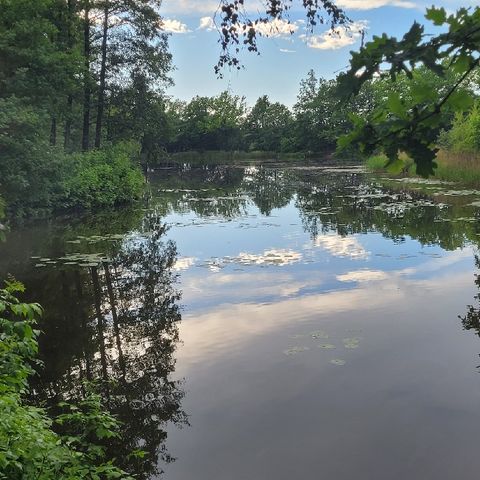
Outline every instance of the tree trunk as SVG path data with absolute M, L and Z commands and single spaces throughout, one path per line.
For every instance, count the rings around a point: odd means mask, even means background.
M 101 59 L 100 80 L 98 96 L 97 115 L 95 137 L 95 147 L 99 148 L 101 145 L 102 125 L 104 112 L 105 94 L 105 86 L 107 50 L 108 28 L 109 5 L 109 1 L 107 0 L 105 2 L 104 10 L 103 29 L 101 51 Z
M 70 94 L 67 99 L 67 107 L 65 123 L 64 138 L 64 150 L 68 150 L 70 145 L 71 134 L 72 118 L 73 96 Z
M 73 95 L 70 93 L 67 98 L 67 105 L 65 122 L 64 133 L 64 150 L 68 150 L 70 146 L 72 119 Z M 74 40 L 72 30 L 72 23 L 75 17 L 75 9 L 74 0 L 67 0 L 68 13 L 67 30 L 68 48 L 70 53 L 73 49 L 74 45 Z
M 108 372 L 107 357 L 105 345 L 104 324 L 104 320 L 101 309 L 102 296 L 101 291 L 97 267 L 90 267 L 91 274 L 94 293 L 94 298 L 95 310 L 97 318 L 97 324 L 99 345 L 102 374 L 103 383 L 107 396 L 108 401 L 109 399 L 109 393 Z
M 52 117 L 51 120 L 50 140 L 50 145 L 54 146 L 56 145 L 57 129 L 57 122 L 56 117 Z
M 82 149 L 83 151 L 87 151 L 89 148 L 90 138 L 90 103 L 91 91 L 90 68 L 90 22 L 89 18 L 90 8 L 90 0 L 85 0 L 84 15 L 84 69 L 85 67 L 84 76 L 84 90 L 83 113 Z

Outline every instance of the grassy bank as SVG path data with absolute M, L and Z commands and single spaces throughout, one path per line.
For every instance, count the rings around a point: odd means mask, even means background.
M 465 153 L 440 150 L 437 155 L 436 161 L 438 165 L 433 178 L 444 181 L 458 182 L 466 185 L 475 186 L 480 186 L 480 155 L 473 153 Z M 369 158 L 366 163 L 367 168 L 372 171 L 381 172 L 387 172 L 386 166 L 387 158 L 383 155 L 378 155 Z M 398 175 L 416 177 L 415 164 L 410 158 L 403 157 L 404 167 Z

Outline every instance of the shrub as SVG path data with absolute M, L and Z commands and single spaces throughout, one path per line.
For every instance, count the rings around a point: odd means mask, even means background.
M 448 149 L 449 149 L 456 153 L 480 153 L 480 102 L 477 102 L 471 110 L 466 114 L 460 113 L 456 116 L 451 129 L 445 135 L 444 141 Z
M 9 211 L 14 213 L 17 217 L 29 216 L 34 212 L 38 214 L 42 210 L 49 210 L 57 204 L 62 194 L 61 182 L 65 174 L 65 161 L 63 152 L 59 149 L 51 146 L 43 138 L 48 138 L 45 129 L 48 124 L 48 118 L 38 110 L 16 98 L 12 97 L 8 99 L 0 99 L 0 194 L 5 199 Z
M 136 144 L 126 143 L 121 143 L 104 149 L 84 153 L 72 154 L 70 161 L 71 168 L 73 173 L 71 177 L 66 179 L 64 184 L 65 192 L 64 206 L 68 208 L 84 208 L 109 207 L 130 202 L 140 197 L 143 190 L 144 178 L 139 165 L 134 162 L 139 153 Z
M 45 409 L 31 406 L 24 401 L 24 397 L 28 391 L 28 378 L 33 372 L 32 364 L 35 362 L 38 349 L 37 337 L 39 333 L 35 328 L 35 318 L 42 313 L 39 304 L 24 304 L 17 300 L 16 293 L 23 291 L 23 286 L 16 282 L 10 281 L 0 293 L 0 479 L 17 480 L 27 479 L 48 480 L 113 479 L 134 480 L 129 475 L 113 464 L 113 459 L 107 458 L 106 451 L 102 444 L 104 440 L 119 435 L 120 426 L 116 419 L 103 409 L 99 395 L 91 394 L 77 405 L 62 404 L 65 413 L 54 419 L 50 418 Z M 61 434 L 54 431 L 55 424 L 63 430 Z

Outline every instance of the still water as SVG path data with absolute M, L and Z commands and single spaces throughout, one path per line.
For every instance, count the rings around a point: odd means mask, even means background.
M 198 168 L 162 169 L 151 176 L 148 199 L 135 208 L 77 218 L 61 218 L 11 230 L 0 250 L 0 275 L 10 273 L 26 284 L 29 297 L 45 306 L 40 353 L 46 366 L 35 381 L 34 399 L 49 402 L 82 396 L 84 380 L 97 381 L 108 405 L 124 422 L 125 443 L 114 446 L 123 465 L 137 470 L 139 477 L 174 480 L 331 478 L 336 480 L 351 479 L 477 479 L 480 466 L 478 451 L 480 436 L 480 321 L 479 288 L 480 192 L 431 181 L 409 184 L 367 176 L 360 168 L 242 167 L 203 166 Z M 148 453 L 143 459 L 131 460 L 125 453 L 140 446 Z

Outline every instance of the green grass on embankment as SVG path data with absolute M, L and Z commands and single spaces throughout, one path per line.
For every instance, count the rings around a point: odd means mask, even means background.
M 471 153 L 461 153 L 439 150 L 436 161 L 438 165 L 432 178 L 444 181 L 458 182 L 467 185 L 476 186 L 480 186 L 480 155 Z M 387 159 L 384 155 L 377 155 L 369 158 L 366 163 L 367 169 L 377 172 L 383 171 L 389 173 L 385 167 Z M 411 159 L 405 157 L 403 158 L 405 165 L 400 176 L 410 176 L 415 177 L 415 165 Z

